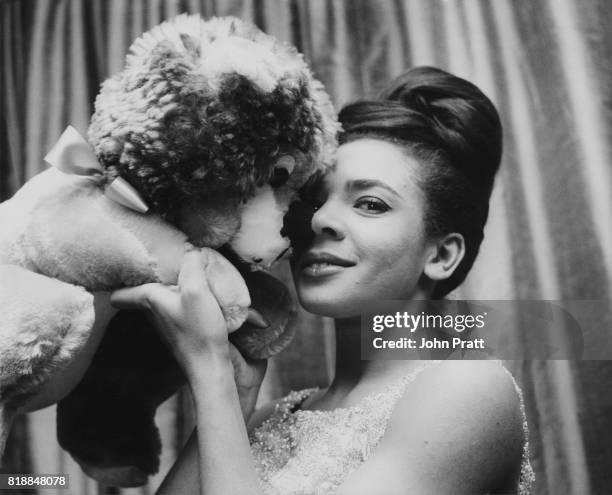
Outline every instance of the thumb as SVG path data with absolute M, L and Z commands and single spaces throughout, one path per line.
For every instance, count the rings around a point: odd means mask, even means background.
M 120 309 L 153 309 L 161 298 L 171 289 L 158 283 L 150 283 L 139 286 L 119 289 L 113 292 L 110 297 L 110 302 L 113 307 Z

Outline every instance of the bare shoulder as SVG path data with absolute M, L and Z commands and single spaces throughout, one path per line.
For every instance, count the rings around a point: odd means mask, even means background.
M 523 421 L 519 398 L 512 376 L 498 361 L 445 361 L 422 372 L 415 381 L 409 384 L 393 413 L 383 440 L 386 445 L 407 462 L 420 464 L 423 472 L 444 468 L 448 480 L 455 479 L 455 483 L 473 483 L 464 489 L 491 491 L 516 479 L 520 471 L 523 443 Z
M 412 394 L 425 394 L 432 401 L 440 401 L 452 404 L 455 415 L 467 407 L 475 416 L 481 412 L 500 414 L 520 415 L 520 400 L 512 376 L 507 369 L 503 367 L 500 361 L 474 360 L 449 360 L 426 368 L 410 386 L 398 406 L 403 408 L 407 402 L 413 402 L 409 399 Z

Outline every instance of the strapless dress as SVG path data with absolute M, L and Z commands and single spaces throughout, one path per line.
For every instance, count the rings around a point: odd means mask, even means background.
M 419 374 L 429 366 L 435 365 L 436 361 L 425 361 L 407 375 L 389 385 L 378 393 L 366 397 L 356 406 L 325 411 L 298 409 L 299 405 L 319 389 L 314 388 L 291 392 L 277 403 L 272 415 L 250 433 L 251 449 L 260 483 L 266 495 L 326 495 L 332 493 L 342 484 L 349 474 L 367 460 L 382 438 L 395 405 L 408 384 L 416 379 Z M 527 495 L 535 478 L 529 459 L 528 432 L 522 393 L 512 376 L 520 401 L 521 412 L 523 416 L 524 442 L 521 472 L 517 493 Z

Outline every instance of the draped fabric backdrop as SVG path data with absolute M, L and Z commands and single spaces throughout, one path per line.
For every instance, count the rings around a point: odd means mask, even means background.
M 0 199 L 7 199 L 23 182 L 44 168 L 42 158 L 69 122 L 85 134 L 100 82 L 121 68 L 127 47 L 141 32 L 180 12 L 237 16 L 254 22 L 266 32 L 297 45 L 330 92 L 337 108 L 348 101 L 371 94 L 408 66 L 433 64 L 475 82 L 497 103 L 505 128 L 504 162 L 495 189 L 484 244 L 472 273 L 456 296 L 477 299 L 610 299 L 612 287 L 612 178 L 609 139 L 612 129 L 611 73 L 612 63 L 612 1 L 544 0 L 535 1 L 437 0 L 148 0 L 6 0 L 1 4 L 0 153 Z M 537 474 L 537 494 L 609 493 L 612 489 L 612 393 L 612 363 L 603 361 L 508 362 L 524 389 L 531 432 L 532 462 Z M 135 494 L 153 493 L 191 428 L 189 398 L 183 393 L 168 401 L 157 414 L 164 444 L 161 473 L 146 488 L 123 490 L 100 486 L 86 477 L 55 441 L 54 407 L 21 418 L 15 426 L 5 456 L 5 472 L 70 473 L 70 494 L 118 493 Z M 263 393 L 263 400 L 295 388 L 327 383 L 331 367 L 333 334 L 330 322 L 303 313 L 299 321 L 298 336 L 288 350 L 272 362 Z M 612 330 L 610 310 L 598 322 L 605 331 Z M 286 266 L 278 271 L 289 282 Z M 523 327 L 513 336 L 520 344 Z

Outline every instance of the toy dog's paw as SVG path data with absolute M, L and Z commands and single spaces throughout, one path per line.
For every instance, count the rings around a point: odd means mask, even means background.
M 267 358 L 283 350 L 292 340 L 295 327 L 291 324 L 297 314 L 293 301 L 287 288 L 282 282 L 265 272 L 258 271 L 244 274 L 244 278 L 250 292 L 252 305 L 269 324 L 265 329 L 246 321 L 241 328 L 230 336 L 230 340 L 243 352 L 248 356 L 255 359 Z

